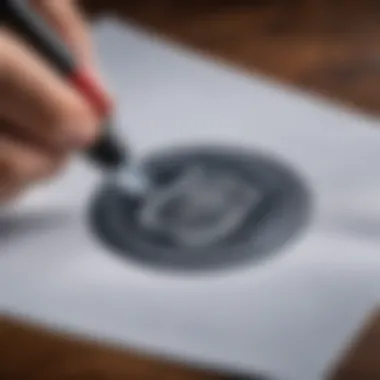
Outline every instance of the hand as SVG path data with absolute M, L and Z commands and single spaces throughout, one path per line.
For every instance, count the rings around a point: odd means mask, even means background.
M 100 121 L 89 103 L 54 72 L 52 68 L 19 37 L 4 27 L 0 27 L 0 204 L 11 199 L 34 183 L 50 176 L 62 166 L 70 153 L 85 148 L 98 137 Z M 34 0 L 32 4 L 59 33 L 81 64 L 86 66 L 94 78 L 98 77 L 93 60 L 90 41 L 85 23 L 74 0 Z

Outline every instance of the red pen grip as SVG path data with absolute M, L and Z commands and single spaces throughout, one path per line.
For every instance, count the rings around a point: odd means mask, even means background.
M 109 101 L 104 95 L 104 93 L 100 87 L 96 82 L 92 75 L 89 74 L 87 70 L 83 69 L 78 69 L 70 75 L 68 79 L 73 86 L 87 99 L 101 118 L 105 118 L 109 114 L 111 106 Z

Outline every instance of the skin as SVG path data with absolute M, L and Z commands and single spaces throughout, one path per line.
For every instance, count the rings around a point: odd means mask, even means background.
M 99 135 L 101 122 L 91 106 L 86 100 L 55 73 L 53 69 L 20 38 L 4 27 L 0 25 L 0 204 L 4 204 L 12 200 L 31 186 L 57 173 L 70 155 L 85 148 L 94 142 Z M 31 3 L 59 33 L 70 48 L 79 63 L 87 69 L 103 89 L 93 56 L 91 43 L 84 19 L 74 0 L 35 0 Z M 104 89 L 104 96 L 109 99 L 108 93 Z

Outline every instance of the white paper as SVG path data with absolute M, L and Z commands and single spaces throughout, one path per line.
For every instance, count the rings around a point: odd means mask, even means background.
M 3 312 L 20 313 L 46 323 L 82 334 L 91 334 L 118 344 L 143 348 L 158 353 L 224 368 L 267 373 L 280 380 L 321 380 L 380 299 L 380 135 L 376 122 L 343 110 L 333 108 L 318 100 L 240 73 L 144 34 L 134 29 L 107 22 L 94 30 L 105 75 L 119 101 L 116 119 L 120 134 L 129 138 L 139 155 L 178 145 L 217 143 L 267 151 L 295 167 L 312 188 L 316 207 L 311 226 L 302 238 L 285 248 L 277 258 L 257 267 L 254 263 L 241 270 L 197 276 L 170 275 L 149 270 L 115 256 L 96 240 L 89 231 L 86 219 L 88 200 L 100 181 L 99 174 L 83 162 L 73 162 L 63 177 L 30 195 L 8 215 L 2 215 L 0 238 L 0 307 Z

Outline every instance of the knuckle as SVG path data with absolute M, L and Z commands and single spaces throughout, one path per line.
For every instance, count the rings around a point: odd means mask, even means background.
M 63 168 L 66 162 L 66 157 L 62 156 L 55 156 L 49 158 L 43 167 L 41 171 L 41 176 L 47 178 L 51 177 L 59 173 Z
M 9 40 L 9 34 L 6 30 L 2 29 L 0 33 L 0 77 L 1 81 L 5 80 L 7 77 L 7 73 L 9 70 L 10 66 L 9 59 L 12 54 L 10 51 Z
M 98 119 L 88 104 L 81 99 L 77 99 L 77 101 L 72 102 L 65 107 L 58 122 L 59 128 L 60 129 L 58 133 L 64 136 L 72 143 L 71 145 L 80 147 L 88 145 L 95 141 L 99 134 L 99 121 Z
M 39 155 L 34 161 L 33 165 L 29 165 L 27 169 L 28 173 L 27 174 L 28 179 L 33 182 L 42 180 L 47 179 L 51 177 L 57 173 L 62 166 L 62 162 L 60 158 L 50 155 Z
M 9 204 L 15 201 L 16 201 L 17 197 L 21 195 L 24 189 L 23 189 L 19 187 L 12 187 L 14 188 L 2 189 L 0 187 L 0 205 L 5 204 Z
M 9 159 L 0 159 L 0 192 L 4 192 L 7 189 L 13 186 L 16 181 L 17 183 L 17 177 L 15 167 L 16 165 Z
M 0 191 L 16 186 L 25 185 L 51 176 L 58 172 L 63 165 L 63 159 L 59 157 L 53 157 L 37 154 L 29 155 L 21 154 L 17 156 L 15 155 L 11 158 L 6 158 L 0 159 Z

